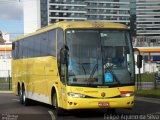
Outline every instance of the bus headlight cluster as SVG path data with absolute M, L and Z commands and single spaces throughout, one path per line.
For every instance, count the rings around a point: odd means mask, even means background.
M 69 91 L 68 96 L 75 98 L 85 98 L 85 95 L 77 93 L 70 92 Z
M 134 93 L 133 92 L 129 93 L 121 94 L 121 97 L 127 97 L 134 96 Z

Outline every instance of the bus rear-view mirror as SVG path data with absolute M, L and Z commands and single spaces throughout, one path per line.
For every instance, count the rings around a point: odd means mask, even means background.
M 142 59 L 143 59 L 142 55 L 137 55 L 137 66 L 138 68 L 142 68 Z
M 61 64 L 68 64 L 68 47 L 64 46 L 65 47 L 61 48 L 60 55 L 60 60 Z

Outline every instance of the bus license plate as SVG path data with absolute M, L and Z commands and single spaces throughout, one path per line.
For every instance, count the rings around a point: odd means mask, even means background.
M 99 102 L 98 105 L 100 107 L 109 107 L 109 102 Z

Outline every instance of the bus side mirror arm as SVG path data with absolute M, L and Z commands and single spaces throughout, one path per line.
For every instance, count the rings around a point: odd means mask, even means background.
M 142 60 L 143 58 L 141 54 L 140 56 L 140 52 L 138 48 L 134 48 L 134 52 L 138 52 L 137 59 L 137 68 L 142 68 Z

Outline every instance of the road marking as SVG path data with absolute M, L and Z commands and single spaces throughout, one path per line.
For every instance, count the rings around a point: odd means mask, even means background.
M 21 100 L 17 99 L 11 99 L 14 101 L 18 101 L 19 102 Z
M 137 102 L 138 101 L 142 101 L 151 103 L 160 104 L 160 99 L 151 98 L 141 97 L 136 97 Z
M 0 93 L 13 93 L 13 91 L 0 91 Z
M 48 111 L 48 112 L 51 116 L 52 120 L 56 120 L 55 116 L 52 111 Z

